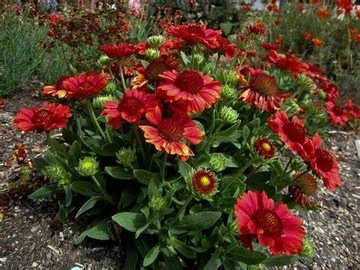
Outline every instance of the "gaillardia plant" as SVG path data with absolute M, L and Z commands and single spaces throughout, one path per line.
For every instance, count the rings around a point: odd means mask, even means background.
M 35 161 L 36 168 L 48 178 L 48 184 L 33 192 L 29 197 L 37 199 L 52 195 L 60 201 L 59 218 L 64 221 L 73 215 L 86 217 L 90 227 L 79 235 L 77 244 L 87 237 L 102 240 L 122 238 L 126 257 L 123 262 L 123 269 L 246 269 L 247 265 L 263 264 L 269 266 L 294 263 L 311 245 L 308 240 L 304 250 L 305 231 L 297 210 L 317 209 L 317 204 L 312 200 L 320 184 L 331 190 L 342 186 L 336 157 L 322 145 L 321 136 L 326 135 L 325 128 L 334 116 L 334 107 L 327 102 L 336 102 L 335 89 L 323 74 L 321 69 L 292 55 L 277 51 L 278 47 L 262 43 L 265 31 L 257 21 L 246 27 L 245 32 L 225 38 L 219 30 L 207 29 L 205 25 L 192 25 L 170 26 L 163 35 L 149 37 L 146 42 L 110 44 L 101 46 L 103 54 L 100 70 L 83 72 L 75 76 L 63 76 L 52 86 L 47 86 L 41 91 L 46 100 L 40 108 L 24 108 L 14 118 L 15 127 L 21 130 L 46 132 L 49 150 Z M 342 109 L 348 118 L 342 117 L 341 123 L 350 118 L 359 118 L 359 108 L 350 101 Z

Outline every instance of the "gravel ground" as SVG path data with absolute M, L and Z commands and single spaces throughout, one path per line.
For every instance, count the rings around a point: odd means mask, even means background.
M 11 156 L 13 146 L 17 143 L 25 143 L 30 149 L 29 157 L 33 158 L 45 149 L 41 144 L 43 138 L 42 134 L 24 133 L 14 131 L 11 126 L 11 120 L 14 113 L 23 105 L 31 106 L 40 103 L 36 95 L 19 94 L 5 100 L 5 108 L 0 109 L 0 252 L 0 269 L 57 269 L 61 270 L 70 269 L 77 266 L 81 269 L 121 269 L 120 261 L 123 256 L 118 243 L 89 242 L 75 247 L 73 243 L 77 233 L 81 230 L 82 223 L 70 220 L 63 225 L 56 221 L 55 215 L 57 207 L 57 202 L 45 200 L 33 202 L 25 197 L 44 180 L 36 174 L 29 180 L 19 179 L 19 168 L 14 164 L 10 165 L 6 162 Z M 316 199 L 322 206 L 321 212 L 305 212 L 300 214 L 304 219 L 304 223 L 308 236 L 314 244 L 316 249 L 316 256 L 311 260 L 302 260 L 295 265 L 287 266 L 280 269 L 360 269 L 359 246 L 359 238 L 360 222 L 358 208 L 360 196 L 360 160 L 356 153 L 355 140 L 360 140 L 360 133 L 353 130 L 346 131 L 340 130 L 334 130 L 332 139 L 327 142 L 329 148 L 338 156 L 341 178 L 344 183 L 342 188 L 331 193 L 323 188 Z

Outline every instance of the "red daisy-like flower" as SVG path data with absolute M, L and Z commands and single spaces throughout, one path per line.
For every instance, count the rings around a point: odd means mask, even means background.
M 199 169 L 192 175 L 191 182 L 191 186 L 194 191 L 201 197 L 206 198 L 215 194 L 217 190 L 218 180 L 215 174 L 212 172 L 208 170 L 204 169 Z
M 64 89 L 67 93 L 67 99 L 72 99 L 74 98 L 80 101 L 84 101 L 88 97 L 94 96 L 98 94 L 107 84 L 111 77 L 107 74 L 100 74 L 96 72 L 85 72 L 87 73 L 82 73 L 75 77 L 71 77 L 66 79 L 62 83 Z
M 146 118 L 151 125 L 142 125 L 138 126 L 143 130 L 146 142 L 153 144 L 158 151 L 162 151 L 168 154 L 177 155 L 182 161 L 186 161 L 189 157 L 194 155 L 193 151 L 189 147 L 186 143 L 188 142 L 195 145 L 200 143 L 203 139 L 204 133 L 187 115 L 175 113 L 169 117 L 163 117 L 160 107 L 156 107 L 155 109 L 147 114 Z
M 342 186 L 342 182 L 339 178 L 339 166 L 335 157 L 331 152 L 326 149 L 321 148 L 322 141 L 321 137 L 316 133 L 312 138 L 305 143 L 304 147 L 305 151 L 300 151 L 299 153 L 308 164 L 313 171 L 323 182 L 326 188 L 330 190 L 334 190 L 334 189 Z
M 302 151 L 304 143 L 309 140 L 307 137 L 305 128 L 304 127 L 304 121 L 300 119 L 297 116 L 293 116 L 291 120 L 290 120 L 285 112 L 281 111 L 270 116 L 267 120 L 268 125 L 273 132 L 277 133 L 280 138 L 291 151 Z
M 173 55 L 164 55 L 159 58 L 155 60 L 150 63 L 145 67 L 141 66 L 136 69 L 137 76 L 133 79 L 134 88 L 138 88 L 143 86 L 147 84 L 148 83 L 153 83 L 159 81 L 160 77 L 158 76 L 166 71 L 175 70 L 178 68 L 179 64 L 176 59 Z
M 104 104 L 105 108 L 101 113 L 101 116 L 108 116 L 108 124 L 113 126 L 117 129 L 119 129 L 121 125 L 122 120 L 132 123 L 139 123 L 142 116 L 159 105 L 158 101 L 155 94 L 148 94 L 137 90 L 133 90 L 127 89 L 119 103 L 112 101 L 108 101 Z
M 260 156 L 261 156 L 267 159 L 271 159 L 275 154 L 275 147 L 272 143 L 271 141 L 266 138 L 258 138 L 254 143 L 254 148 Z
M 44 95 L 48 95 L 59 98 L 66 98 L 67 96 L 67 92 L 64 88 L 63 86 L 63 82 L 67 79 L 71 77 L 72 76 L 61 76 L 57 81 L 55 85 L 50 86 L 46 86 L 43 88 L 41 93 Z
M 264 25 L 261 21 L 259 21 L 246 27 L 247 32 L 250 34 L 259 35 L 261 36 L 266 34 L 266 29 Z
M 118 43 L 120 44 L 112 45 L 103 45 L 101 46 L 101 50 L 109 57 L 113 58 L 122 59 L 130 56 L 138 51 L 138 49 L 133 45 L 126 43 Z
M 287 254 L 296 254 L 302 252 L 303 240 L 305 233 L 302 224 L 302 219 L 295 217 L 293 213 L 288 209 L 287 205 L 282 203 L 275 205 L 273 200 L 267 196 L 266 192 L 253 191 L 249 191 L 238 198 L 234 207 L 236 218 L 238 225 L 238 230 L 240 234 L 240 239 L 246 247 L 252 249 L 252 240 L 256 237 L 261 245 L 269 247 L 272 254 L 276 255 L 284 253 Z
M 298 173 L 293 177 L 297 178 L 294 183 L 289 186 L 288 190 L 290 195 L 296 203 L 297 203 L 303 207 L 309 206 L 313 206 L 314 204 L 311 197 L 315 195 L 317 190 L 317 181 L 315 177 L 308 173 L 305 174 L 299 177 Z
M 167 71 L 160 75 L 161 80 L 157 90 L 159 97 L 167 102 L 173 103 L 180 102 L 185 102 L 187 106 L 186 113 L 189 114 L 201 112 L 205 110 L 205 108 L 210 108 L 220 97 L 221 90 L 220 83 L 214 80 L 210 76 L 204 75 L 201 72 L 193 70 L 186 70 L 179 73 L 175 70 Z
M 13 121 L 15 128 L 25 131 L 49 131 L 60 128 L 66 126 L 69 117 L 71 117 L 70 107 L 66 105 L 59 105 L 47 102 L 43 102 L 40 108 L 36 106 L 31 108 L 23 107 L 18 114 L 14 116 Z
M 279 103 L 281 99 L 281 95 L 278 91 L 278 86 L 276 80 L 272 77 L 260 69 L 254 69 L 249 67 L 245 67 L 240 70 L 239 78 L 241 82 L 244 86 L 245 90 L 239 97 L 239 101 L 240 100 L 253 105 L 260 109 L 268 111 L 273 111 L 279 109 L 280 106 Z M 245 78 L 248 77 L 248 79 Z
M 228 39 L 221 36 L 220 35 L 217 39 L 219 46 L 213 50 L 216 52 L 219 52 L 225 55 L 226 58 L 233 58 L 236 52 L 237 48 L 235 44 L 231 43 Z
M 301 73 L 306 72 L 309 68 L 308 64 L 302 62 L 294 58 L 290 53 L 286 53 L 285 55 L 282 55 L 273 50 L 271 50 L 266 58 L 266 60 L 273 64 L 282 69 L 288 70 L 290 73 L 296 77 Z
M 348 120 L 349 116 L 349 112 L 344 108 L 335 104 L 335 103 L 331 101 L 327 101 L 329 102 L 326 102 L 326 107 L 330 122 L 335 124 L 344 125 Z
M 167 33 L 172 36 L 183 40 L 190 43 L 200 44 L 210 49 L 213 49 L 219 46 L 218 40 L 217 40 L 220 35 L 221 37 L 221 31 L 217 30 L 207 29 L 205 25 L 194 24 L 192 25 L 168 26 Z

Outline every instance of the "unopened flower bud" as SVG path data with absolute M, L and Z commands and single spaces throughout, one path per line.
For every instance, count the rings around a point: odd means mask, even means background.
M 225 156 L 221 153 L 216 153 L 212 154 L 209 162 L 210 164 L 210 168 L 212 171 L 219 172 L 225 169 L 226 167 L 226 160 Z
M 315 249 L 313 244 L 309 239 L 305 237 L 303 240 L 303 249 L 301 253 L 302 256 L 306 258 L 311 259 L 315 256 Z
M 238 119 L 239 115 L 237 111 L 231 107 L 227 106 L 225 106 L 221 108 L 220 114 L 220 118 L 226 123 L 231 124 L 235 123 Z
M 94 175 L 98 172 L 99 168 L 99 165 L 95 158 L 91 157 L 85 157 L 84 159 L 80 160 L 78 165 L 77 168 L 76 168 L 80 175 L 85 176 L 89 176 Z
M 161 197 L 155 197 L 157 198 L 152 198 L 149 205 L 150 209 L 158 213 L 162 211 L 166 206 L 166 202 L 165 198 Z
M 151 61 L 152 60 L 154 60 L 160 57 L 161 54 L 159 50 L 151 48 L 147 49 L 146 48 L 145 54 L 146 58 Z
M 237 94 L 236 90 L 232 87 L 228 85 L 224 85 L 222 88 L 222 96 L 226 98 L 233 99 L 235 99 L 237 96 Z
M 106 86 L 104 89 L 104 93 L 105 92 L 109 94 L 114 93 L 118 88 L 117 84 L 113 81 L 110 81 Z
M 97 62 L 100 66 L 105 66 L 109 65 L 112 61 L 112 59 L 105 55 L 104 55 L 100 56 L 100 57 Z
M 300 87 L 305 90 L 305 91 L 310 92 L 316 89 L 316 85 L 315 84 L 312 80 L 311 78 L 310 78 L 304 74 L 300 74 L 298 81 Z
M 148 37 L 147 41 L 151 46 L 156 48 L 160 46 L 165 40 L 165 37 L 161 35 L 158 35 L 154 36 Z
M 130 148 L 122 148 L 116 153 L 117 161 L 118 163 L 127 167 L 131 167 L 133 165 L 131 165 L 136 159 L 136 154 L 134 150 Z
M 114 101 L 114 98 L 111 96 L 96 96 L 93 100 L 93 104 L 94 108 L 99 109 L 104 109 L 104 106 L 105 102 L 110 101 Z
M 69 183 L 70 181 L 71 173 L 67 172 L 61 165 L 57 164 L 53 164 L 49 166 L 46 166 L 45 169 L 45 173 L 47 177 L 56 182 L 58 182 L 59 185 L 64 185 Z

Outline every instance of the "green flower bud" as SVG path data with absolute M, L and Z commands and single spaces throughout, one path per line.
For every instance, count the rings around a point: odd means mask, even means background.
M 237 97 L 237 91 L 232 87 L 228 85 L 224 85 L 222 88 L 222 96 L 226 98 L 232 99 L 236 99 Z
M 59 185 L 65 185 L 69 183 L 70 182 L 71 174 L 72 173 L 67 172 L 63 167 L 58 164 L 53 164 L 49 166 L 47 166 L 46 165 L 45 170 L 44 172 L 47 177 L 56 182 L 58 182 Z
M 146 49 L 145 54 L 146 58 L 149 60 L 154 60 L 160 57 L 161 54 L 159 50 L 150 48 L 148 49 Z
M 225 156 L 221 153 L 215 153 L 211 155 L 209 163 L 210 163 L 210 168 L 212 171 L 219 172 L 225 169 L 226 167 L 226 160 Z
M 303 252 L 302 250 L 301 255 L 305 258 L 312 259 L 315 255 L 315 249 L 313 244 L 309 239 L 305 237 L 303 240 Z
M 165 198 L 161 197 L 155 197 L 157 198 L 152 198 L 149 205 L 150 209 L 157 213 L 162 212 L 166 206 L 166 202 Z
M 91 157 L 85 157 L 84 159 L 80 160 L 78 165 L 77 168 L 76 168 L 80 175 L 85 176 L 89 176 L 94 175 L 98 172 L 99 168 L 99 165 L 95 158 Z
M 225 106 L 221 108 L 220 114 L 220 118 L 226 123 L 231 124 L 235 123 L 238 119 L 239 115 L 237 111 L 231 107 L 227 106 Z
M 31 179 L 32 173 L 32 168 L 31 170 L 28 166 L 24 165 L 20 167 L 20 178 L 24 181 L 29 181 Z
M 311 78 L 310 78 L 304 74 L 300 74 L 298 81 L 300 87 L 305 90 L 305 91 L 310 92 L 316 89 L 316 85 L 315 84 L 312 80 Z
M 114 101 L 114 98 L 111 96 L 96 96 L 93 100 L 93 104 L 94 108 L 99 109 L 104 109 L 104 106 L 105 102 L 110 101 Z
M 204 55 L 202 54 L 195 54 L 194 57 L 194 62 L 197 64 L 201 64 L 204 60 Z
M 165 37 L 161 35 L 158 35 L 154 36 L 148 37 L 147 41 L 151 46 L 156 48 L 160 46 L 165 40 Z
M 118 88 L 117 84 L 113 81 L 110 81 L 106 86 L 104 89 L 104 92 L 110 94 L 114 93 Z
M 122 148 L 116 153 L 117 161 L 118 163 L 127 167 L 131 167 L 132 166 L 131 164 L 135 161 L 137 157 L 136 156 L 135 150 L 134 150 L 130 148 Z
M 104 55 L 100 56 L 100 57 L 97 62 L 100 66 L 105 66 L 109 65 L 112 61 L 112 59 L 105 55 Z

